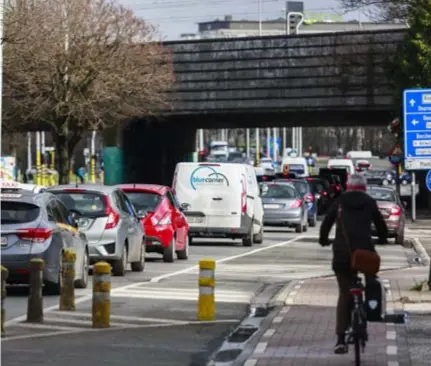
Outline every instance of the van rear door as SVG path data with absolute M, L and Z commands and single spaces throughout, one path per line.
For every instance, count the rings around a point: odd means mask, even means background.
M 192 163 L 180 163 L 177 167 L 177 171 L 173 187 L 180 203 L 183 207 L 187 207 L 184 213 L 186 216 L 191 227 L 220 228 L 235 228 L 240 227 L 241 217 L 242 188 L 241 179 L 241 172 L 243 169 L 239 164 L 207 163 L 194 164 Z

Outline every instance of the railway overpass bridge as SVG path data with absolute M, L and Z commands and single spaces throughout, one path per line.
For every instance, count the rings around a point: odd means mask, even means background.
M 226 128 L 310 126 L 330 126 L 385 125 L 393 118 L 392 93 L 385 72 L 385 64 L 405 35 L 405 30 L 352 32 L 291 36 L 277 36 L 229 39 L 218 39 L 168 42 L 164 45 L 172 52 L 176 81 L 171 94 L 172 108 L 164 111 L 158 120 L 136 120 L 123 130 L 124 149 L 127 177 L 128 181 L 147 181 L 170 182 L 174 164 L 194 148 L 195 128 Z

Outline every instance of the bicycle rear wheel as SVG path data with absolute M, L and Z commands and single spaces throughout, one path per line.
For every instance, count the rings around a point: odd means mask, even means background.
M 360 321 L 358 312 L 354 312 L 353 317 L 352 327 L 354 336 L 354 344 L 355 362 L 355 366 L 360 366 L 361 364 L 361 338 L 360 325 Z

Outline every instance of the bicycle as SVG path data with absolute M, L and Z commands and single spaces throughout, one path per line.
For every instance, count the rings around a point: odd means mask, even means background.
M 364 287 L 361 278 L 357 276 L 351 289 L 350 288 L 350 293 L 353 299 L 353 306 L 351 314 L 351 328 L 347 334 L 347 338 L 348 344 L 353 344 L 355 349 L 355 366 L 360 366 L 361 362 L 361 351 L 364 352 L 366 344 L 368 340 L 367 327 L 367 319 L 365 310 L 364 305 Z

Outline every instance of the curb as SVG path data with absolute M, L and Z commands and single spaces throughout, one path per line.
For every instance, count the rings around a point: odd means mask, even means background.
M 425 248 L 422 244 L 419 239 L 415 238 L 413 238 L 412 237 L 411 242 L 416 253 L 420 256 L 422 260 L 424 265 L 430 265 L 431 261 L 430 256 L 427 252 Z
M 299 281 L 293 280 L 279 290 L 263 304 L 260 302 L 259 308 L 250 307 L 250 312 L 236 328 L 227 336 L 222 344 L 211 356 L 209 360 L 206 364 L 208 366 L 231 366 L 244 364 L 253 352 L 256 346 L 261 339 L 268 328 L 284 306 L 287 300 L 295 291 L 299 283 L 305 281 Z M 244 341 L 231 341 L 235 336 L 245 333 L 251 333 Z M 258 314 L 258 309 L 263 310 L 261 315 Z M 253 298 L 251 305 L 255 302 Z

